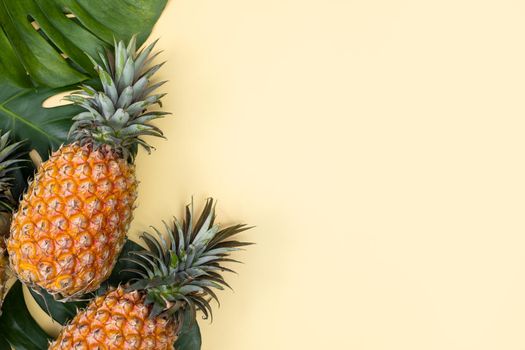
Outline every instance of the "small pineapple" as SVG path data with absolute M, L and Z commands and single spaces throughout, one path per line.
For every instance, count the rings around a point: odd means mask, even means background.
M 115 54 L 100 55 L 102 67 L 92 59 L 104 90 L 98 91 L 89 86 L 82 86 L 82 90 L 70 95 L 68 99 L 86 110 L 74 117 L 69 136 L 69 143 L 62 146 L 42 164 L 13 217 L 7 247 L 12 268 L 22 282 L 37 290 L 43 289 L 61 300 L 74 299 L 85 293 L 95 290 L 110 274 L 125 240 L 125 236 L 131 220 L 137 194 L 137 183 L 133 162 L 137 147 L 141 145 L 149 152 L 152 148 L 141 138 L 146 135 L 163 137 L 161 130 L 148 122 L 168 113 L 147 110 L 153 105 L 159 104 L 164 94 L 152 94 L 163 82 L 153 84 L 150 80 L 161 64 L 148 68 L 155 55 L 151 54 L 155 42 L 141 51 L 136 51 L 136 41 L 133 37 L 126 48 L 123 42 L 115 43 Z
M 206 318 L 211 314 L 210 299 L 218 299 L 212 288 L 223 289 L 223 286 L 228 286 L 220 272 L 233 271 L 221 265 L 225 262 L 233 262 L 228 256 L 242 246 L 249 244 L 230 239 L 235 235 L 249 228 L 244 225 L 237 225 L 221 229 L 214 222 L 215 216 L 213 199 L 209 199 L 199 219 L 194 222 L 192 205 L 187 207 L 185 221 L 181 224 L 176 220 L 173 228 L 166 225 L 168 235 L 167 239 L 155 228 L 158 238 L 146 232 L 142 237 L 148 246 L 148 251 L 135 252 L 131 260 L 144 268 L 143 272 L 138 272 L 141 277 L 126 286 L 120 286 L 93 300 L 85 310 L 79 312 L 68 326 L 64 328 L 55 342 L 50 345 L 49 350 L 89 349 L 93 350 L 98 349 L 115 350 L 119 349 L 136 350 L 172 350 L 185 314 L 194 318 L 197 310 L 202 311 Z
M 9 225 L 15 202 L 11 190 L 13 178 L 11 176 L 13 171 L 17 169 L 22 161 L 19 151 L 24 142 L 11 143 L 9 131 L 3 134 L 0 131 L 0 307 L 1 307 L 7 279 L 7 259 L 5 253 L 5 248 L 4 239 L 7 235 L 9 231 Z

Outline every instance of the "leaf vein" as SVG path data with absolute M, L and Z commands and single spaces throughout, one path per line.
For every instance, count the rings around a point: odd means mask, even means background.
M 8 115 L 13 120 L 13 124 L 15 124 L 15 121 L 19 121 L 40 133 L 44 135 L 50 139 L 60 143 L 60 139 L 59 139 L 55 136 L 48 133 L 44 130 L 36 125 L 30 122 L 21 116 L 8 109 L 2 104 L 1 106 L 0 104 L 0 111 L 1 111 Z

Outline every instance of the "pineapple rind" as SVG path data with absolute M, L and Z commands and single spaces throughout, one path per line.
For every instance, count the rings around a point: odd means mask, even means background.
M 94 349 L 118 350 L 122 349 L 137 350 L 173 350 L 177 338 L 175 321 L 163 317 L 149 318 L 149 309 L 144 303 L 144 295 L 138 292 L 125 292 L 124 288 L 120 287 L 109 291 L 105 295 L 97 297 L 89 304 L 85 310 L 80 311 L 68 325 L 64 327 L 58 338 L 50 345 L 49 350 Z
M 13 270 L 22 282 L 37 290 L 41 288 L 60 299 L 74 299 L 85 293 L 95 290 L 110 274 L 125 240 L 126 233 L 132 218 L 132 212 L 137 195 L 134 165 L 130 164 L 109 150 L 93 150 L 88 146 L 73 144 L 63 146 L 43 163 L 20 203 L 18 211 L 14 214 L 11 226 L 11 235 L 7 242 L 10 263 Z

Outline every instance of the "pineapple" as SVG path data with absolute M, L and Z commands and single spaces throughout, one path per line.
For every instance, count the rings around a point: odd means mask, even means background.
M 166 225 L 167 239 L 155 228 L 157 237 L 145 232 L 142 237 L 150 250 L 133 253 L 133 258 L 128 259 L 143 267 L 143 271 L 135 271 L 141 276 L 129 284 L 110 290 L 105 294 L 96 298 L 65 327 L 48 349 L 53 350 L 80 349 L 172 350 L 185 316 L 194 319 L 198 310 L 202 311 L 206 319 L 211 313 L 210 299 L 218 299 L 212 288 L 222 289 L 228 285 L 219 272 L 232 271 L 221 264 L 234 261 L 228 257 L 231 252 L 239 250 L 241 246 L 249 244 L 230 239 L 235 235 L 249 228 L 244 225 L 237 225 L 221 229 L 214 224 L 215 214 L 213 199 L 209 199 L 199 219 L 195 222 L 193 218 L 193 209 L 191 204 L 186 208 L 186 217 L 182 224 L 175 219 L 174 228 Z
M 14 214 L 7 243 L 11 267 L 22 282 L 36 290 L 44 290 L 63 301 L 76 299 L 83 294 L 95 290 L 110 274 L 125 240 L 126 232 L 130 224 L 137 194 L 137 183 L 133 161 L 139 144 L 150 153 L 152 147 L 141 138 L 146 135 L 163 137 L 161 130 L 150 124 L 151 120 L 162 117 L 168 113 L 147 110 L 153 105 L 158 104 L 164 95 L 151 93 L 165 82 L 152 84 L 150 79 L 162 64 L 149 68 L 155 43 L 140 51 L 136 51 L 136 41 L 133 37 L 127 46 L 123 42 L 115 43 L 114 54 L 100 55 L 102 66 L 91 59 L 99 76 L 104 91 L 99 91 L 88 85 L 66 98 L 86 110 L 72 118 L 74 122 L 69 133 L 69 143 L 63 145 L 40 166 L 21 202 L 18 211 Z
M 12 179 L 11 174 L 18 166 L 23 161 L 18 153 L 23 143 L 24 142 L 10 143 L 10 132 L 0 133 L 0 306 L 1 306 L 5 289 L 5 285 L 7 281 L 7 260 L 5 254 L 5 250 L 4 239 L 9 231 L 9 224 L 15 202 L 11 193 Z

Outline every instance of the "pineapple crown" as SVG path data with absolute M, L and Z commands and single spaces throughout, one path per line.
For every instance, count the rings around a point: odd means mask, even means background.
M 65 99 L 87 110 L 73 117 L 74 122 L 70 130 L 68 138 L 72 142 L 78 142 L 82 145 L 91 145 L 96 149 L 107 144 L 125 159 L 133 160 L 136 153 L 137 145 L 143 146 L 149 153 L 152 147 L 140 137 L 148 135 L 164 137 L 162 131 L 149 122 L 155 119 L 160 118 L 169 113 L 158 111 L 147 111 L 150 107 L 156 104 L 162 107 L 161 98 L 166 94 L 153 94 L 153 92 L 167 81 L 152 83 L 151 78 L 165 62 L 150 67 L 150 64 L 159 53 L 151 54 L 157 40 L 145 48 L 137 52 L 136 45 L 136 37 L 133 36 L 126 47 L 123 41 L 115 42 L 114 47 L 114 54 L 109 51 L 105 54 L 99 53 L 102 65 L 89 56 L 99 76 L 103 91 L 99 91 L 90 85 L 82 85 L 80 90 L 73 93 Z
M 127 291 L 141 290 L 146 292 L 145 303 L 151 306 L 150 318 L 162 315 L 174 317 L 182 317 L 184 311 L 189 307 L 191 318 L 195 318 L 197 309 L 202 311 L 205 319 L 212 315 L 212 310 L 210 304 L 211 299 L 219 301 L 213 289 L 223 290 L 225 286 L 231 288 L 220 274 L 225 271 L 235 272 L 223 266 L 224 262 L 240 262 L 229 258 L 230 253 L 241 249 L 240 247 L 253 244 L 232 239 L 235 235 L 251 228 L 243 224 L 235 225 L 221 229 L 215 222 L 215 205 L 214 200 L 209 198 L 198 220 L 194 223 L 193 208 L 193 202 L 186 207 L 185 218 L 181 224 L 175 217 L 173 228 L 165 223 L 167 238 L 159 231 L 153 228 L 156 233 L 156 237 L 144 231 L 142 237 L 149 249 L 132 253 L 133 257 L 126 259 L 141 266 L 144 271 L 129 270 L 138 274 L 142 277 L 133 280 L 129 286 Z
M 20 168 L 22 168 L 18 165 L 26 160 L 20 158 L 20 154 L 19 152 L 24 142 L 20 141 L 15 143 L 11 143 L 10 132 L 2 133 L 0 130 L 0 212 L 9 212 L 13 210 L 12 207 L 14 203 L 11 192 L 12 182 L 13 181 L 12 172 Z

